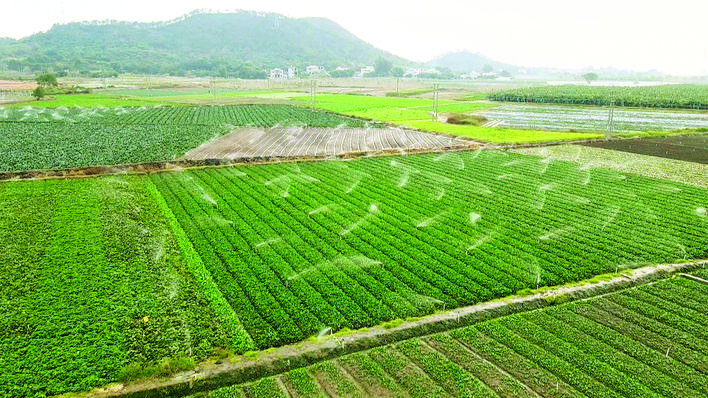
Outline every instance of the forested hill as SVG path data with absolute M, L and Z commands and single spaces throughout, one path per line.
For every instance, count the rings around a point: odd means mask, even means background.
M 259 77 L 268 69 L 277 67 L 286 68 L 291 65 L 303 69 L 308 65 L 319 65 L 331 70 L 339 66 L 357 67 L 373 63 L 380 56 L 400 65 L 410 63 L 364 42 L 332 21 L 322 18 L 309 18 L 293 19 L 281 15 L 241 11 L 225 14 L 194 12 L 176 20 L 160 23 L 108 22 L 90 22 L 56 25 L 48 31 L 17 40 L 0 40 L 0 69 L 23 71 L 52 71 L 60 74 L 81 72 L 134 73 L 183 75 L 190 72 L 200 75 L 212 75 L 238 77 Z

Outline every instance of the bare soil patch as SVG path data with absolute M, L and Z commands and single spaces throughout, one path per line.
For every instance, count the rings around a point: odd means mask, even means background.
M 427 149 L 445 149 L 469 147 L 475 143 L 462 139 L 397 128 L 314 128 L 292 127 L 275 127 L 273 128 L 241 128 L 188 152 L 183 158 L 194 161 L 212 159 L 224 159 L 231 160 L 241 158 L 270 157 L 337 156 L 354 153 L 379 153 L 389 151 L 405 151 Z
M 33 90 L 37 87 L 37 83 L 33 82 L 17 81 L 4 80 L 0 80 L 0 91 L 24 91 Z

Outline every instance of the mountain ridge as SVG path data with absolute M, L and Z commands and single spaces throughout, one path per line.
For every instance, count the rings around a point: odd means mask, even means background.
M 228 13 L 193 12 L 169 21 L 157 22 L 94 21 L 57 24 L 48 30 L 17 40 L 0 40 L 0 68 L 18 71 L 28 70 L 38 72 L 47 70 L 60 73 L 90 72 L 104 71 L 108 74 L 135 73 L 184 75 L 188 74 L 226 76 L 248 78 L 265 77 L 266 70 L 277 67 L 286 68 L 291 65 L 303 70 L 308 65 L 318 65 L 330 70 L 340 66 L 356 69 L 361 66 L 373 64 L 377 58 L 384 58 L 396 64 L 409 65 L 414 63 L 377 48 L 363 41 L 331 20 L 324 18 L 291 18 L 279 14 L 247 11 Z

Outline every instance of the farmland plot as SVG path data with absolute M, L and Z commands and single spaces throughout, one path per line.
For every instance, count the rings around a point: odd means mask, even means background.
M 0 337 L 0 397 L 36 397 L 86 390 L 114 381 L 129 373 L 129 368 L 141 368 L 166 359 L 184 358 L 195 361 L 213 353 L 214 348 L 229 346 L 228 338 L 209 303 L 180 258 L 179 250 L 148 190 L 147 180 L 137 177 L 9 182 L 0 184 Z
M 275 127 L 266 129 L 247 128 L 239 129 L 188 152 L 184 158 L 191 160 L 218 159 L 231 159 L 261 157 L 282 157 L 329 156 L 350 153 L 377 152 L 397 150 L 402 151 L 414 149 L 438 149 L 470 146 L 469 141 L 399 128 L 369 128 L 363 129 L 335 128 Z
M 539 105 L 506 105 L 477 113 L 487 118 L 497 127 L 528 128 L 534 129 L 567 131 L 571 130 L 588 131 L 605 131 L 608 123 L 608 110 L 598 108 Z M 666 131 L 690 128 L 708 128 L 708 113 L 688 112 L 678 112 L 614 109 L 613 132 L 621 133 L 653 131 Z
M 488 151 L 479 151 L 369 159 L 349 162 L 270 165 L 151 175 L 174 216 L 257 347 L 264 348 L 302 340 L 328 327 L 333 329 L 366 327 L 387 320 L 430 313 L 437 309 L 457 307 L 511 294 L 525 288 L 564 283 L 644 264 L 708 256 L 707 191 L 699 188 L 530 156 Z
M 667 85 L 636 87 L 621 87 L 589 86 L 567 85 L 518 88 L 494 93 L 487 97 L 494 101 L 521 102 L 534 102 L 556 104 L 609 105 L 613 103 L 618 106 L 635 107 L 680 108 L 702 110 L 708 109 L 708 87 L 704 85 L 678 85 L 671 84 Z
M 0 121 L 30 122 L 41 123 L 53 122 L 66 123 L 83 123 L 129 125 L 214 125 L 221 126 L 226 125 L 267 127 L 276 125 L 297 126 L 334 127 L 341 125 L 355 127 L 364 127 L 367 123 L 358 119 L 343 118 L 333 114 L 308 110 L 291 106 L 279 105 L 234 105 L 230 106 L 193 106 L 113 107 L 85 108 L 81 107 L 65 108 L 34 108 L 29 106 L 22 108 L 0 108 Z
M 209 393 L 208 397 L 230 397 L 267 388 L 271 397 L 306 397 L 331 396 L 368 397 L 378 396 L 445 397 L 530 397 L 549 396 L 572 397 L 623 396 L 640 397 L 698 397 L 708 395 L 708 378 L 705 369 L 708 358 L 706 318 L 708 290 L 698 283 L 679 278 L 612 293 L 601 297 L 504 317 L 448 332 L 404 341 L 371 349 L 240 385 L 231 386 Z
M 264 105 L 247 105 L 243 106 L 170 107 L 35 109 L 30 107 L 18 109 L 0 109 L 0 171 L 17 171 L 113 165 L 131 163 L 156 162 L 175 160 L 197 146 L 228 133 L 236 126 L 248 126 L 267 127 L 273 126 L 326 127 L 366 127 L 366 123 L 360 120 L 288 106 Z
M 615 140 L 591 143 L 587 146 L 603 148 L 632 153 L 660 157 L 704 164 L 708 164 L 708 134 L 695 134 L 695 135 L 660 137 L 649 137 L 637 139 Z
M 512 149 L 514 152 L 523 154 L 541 156 L 548 159 L 568 161 L 577 163 L 585 167 L 598 167 L 611 169 L 623 172 L 679 182 L 700 187 L 708 188 L 708 164 L 704 164 L 675 160 L 662 157 L 650 156 L 595 147 L 576 145 L 559 145 L 551 146 Z

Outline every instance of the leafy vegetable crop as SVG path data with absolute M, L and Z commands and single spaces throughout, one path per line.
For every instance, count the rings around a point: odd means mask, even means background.
M 0 183 L 0 353 L 0 397 L 35 397 L 87 390 L 131 375 L 166 359 L 199 359 L 211 354 L 215 348 L 229 346 L 227 335 L 181 260 L 173 239 L 146 189 L 146 180 L 136 177 L 79 180 L 15 182 Z
M 343 163 L 286 164 L 159 174 L 150 176 L 222 292 L 259 349 L 299 341 L 326 328 L 357 328 L 501 297 L 526 288 L 564 283 L 644 264 L 708 255 L 708 219 L 701 210 L 708 206 L 704 189 L 536 157 L 488 151 L 478 151 L 369 159 Z
M 708 291 L 695 282 L 679 278 L 605 295 L 601 297 L 504 317 L 448 332 L 404 341 L 348 355 L 242 385 L 235 385 L 209 393 L 208 397 L 234 396 L 243 391 L 252 393 L 257 386 L 271 385 L 269 393 L 271 397 L 305 396 L 343 395 L 355 397 L 380 396 L 443 397 L 491 397 L 502 396 L 525 397 L 551 396 L 556 397 L 632 396 L 653 397 L 695 397 L 708 395 L 708 378 L 705 372 L 706 355 L 705 302 Z M 331 394 L 333 384 L 355 385 L 345 394 Z M 278 388 L 278 379 L 286 382 Z M 320 369 L 329 369 L 324 375 Z
M 353 127 L 363 127 L 365 122 L 289 106 L 273 105 L 246 105 L 238 106 L 170 107 L 136 108 L 0 109 L 0 171 L 20 171 L 38 169 L 48 169 L 174 160 L 204 142 L 228 133 L 234 126 L 261 126 L 287 125 L 322 127 L 335 127 L 341 125 Z
M 490 94 L 488 98 L 494 101 L 551 103 L 562 104 L 609 105 L 613 102 L 618 106 L 639 107 L 702 109 L 708 109 L 708 85 L 669 85 L 638 87 L 613 87 L 591 86 L 563 85 L 561 86 L 550 86 L 519 88 Z

